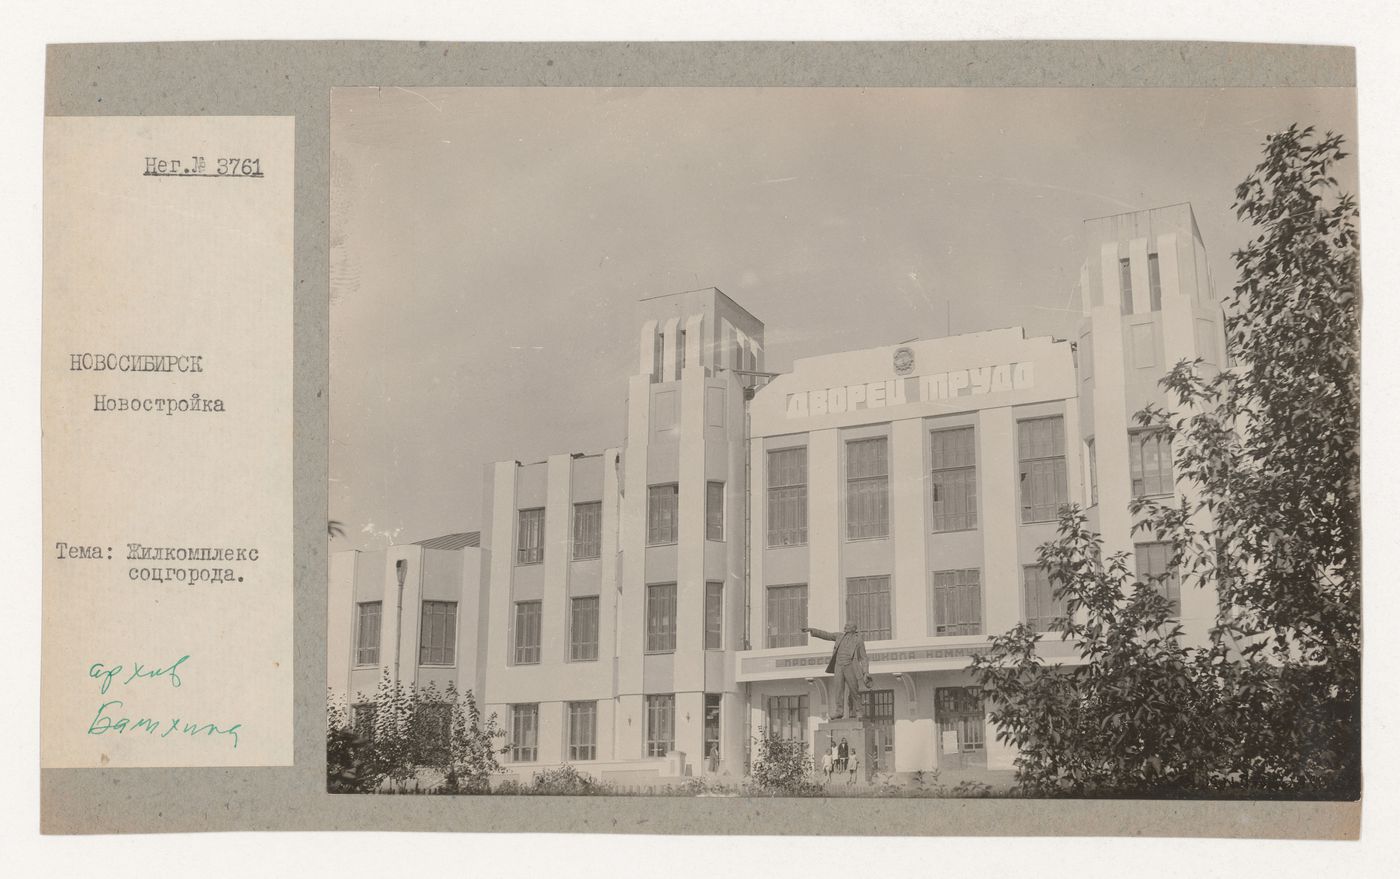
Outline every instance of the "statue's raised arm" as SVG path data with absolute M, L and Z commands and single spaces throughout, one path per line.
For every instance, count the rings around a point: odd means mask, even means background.
M 841 633 L 835 633 L 820 629 L 811 627 L 803 627 L 801 631 L 808 633 L 818 638 L 830 641 L 836 641 L 841 637 Z

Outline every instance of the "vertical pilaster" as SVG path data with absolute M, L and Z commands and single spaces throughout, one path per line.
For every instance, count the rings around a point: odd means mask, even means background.
M 924 426 L 920 419 L 905 419 L 892 423 L 890 481 L 892 529 L 894 540 L 894 606 L 898 611 L 894 620 L 893 638 L 900 639 L 927 636 L 927 570 L 926 546 L 928 530 L 926 520 L 927 475 L 924 470 Z
M 982 410 L 976 433 L 978 441 L 977 466 L 980 485 L 979 518 L 983 532 L 984 631 L 1002 633 L 1021 621 L 1021 574 L 1016 552 L 1019 523 L 1018 472 L 1017 468 L 1013 411 L 1009 406 Z
M 838 480 L 839 464 L 839 432 L 834 429 L 812 431 L 809 435 L 807 482 L 809 566 L 808 601 L 808 619 L 813 626 L 830 630 L 839 630 L 844 623 L 842 601 L 840 549 L 841 545 L 839 506 L 844 493 Z
M 566 619 L 568 600 L 567 578 L 571 551 L 571 456 L 555 455 L 547 459 L 546 472 L 545 536 L 547 543 L 544 555 L 542 615 L 541 624 L 541 663 L 546 666 L 565 661 L 567 649 L 567 632 Z

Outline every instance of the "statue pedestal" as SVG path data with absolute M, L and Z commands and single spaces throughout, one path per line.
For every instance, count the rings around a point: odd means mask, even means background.
M 844 739 L 848 742 L 848 767 L 844 772 L 838 768 L 833 772 L 832 780 L 851 779 L 850 763 L 855 762 L 855 780 L 864 785 L 870 783 L 875 743 L 875 730 L 863 720 L 846 718 L 819 723 L 815 734 L 814 751 L 816 767 L 820 772 L 823 756 L 831 753 L 832 744 L 838 744 Z

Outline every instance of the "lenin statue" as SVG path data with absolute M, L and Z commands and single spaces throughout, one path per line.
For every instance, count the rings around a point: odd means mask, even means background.
M 854 622 L 848 622 L 843 632 L 839 634 L 805 626 L 802 631 L 822 639 L 836 642 L 826 671 L 835 675 L 833 699 L 834 705 L 830 720 L 840 719 L 846 716 L 849 698 L 852 716 L 859 720 L 862 716 L 862 703 L 860 693 L 871 688 L 872 683 L 868 670 L 868 661 L 864 642 Z

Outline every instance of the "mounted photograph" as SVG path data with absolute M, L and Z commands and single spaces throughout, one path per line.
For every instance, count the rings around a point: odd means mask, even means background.
M 1342 88 L 649 88 L 336 87 L 330 113 L 330 444 L 326 785 L 330 793 L 704 797 L 1023 797 L 1358 800 L 1361 791 L 1360 312 L 1355 90 Z

